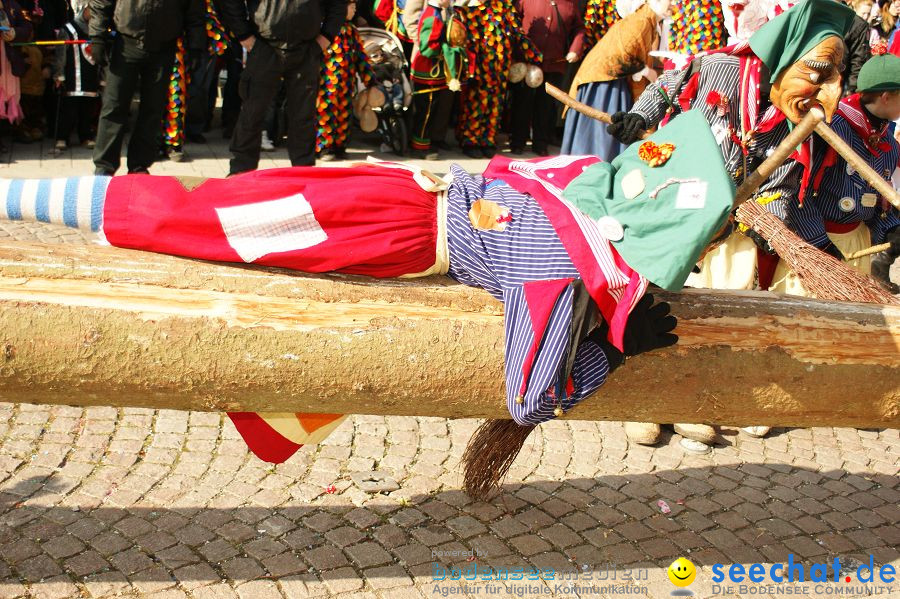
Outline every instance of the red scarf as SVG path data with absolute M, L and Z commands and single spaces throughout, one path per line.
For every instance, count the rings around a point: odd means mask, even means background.
M 854 131 L 864 142 L 867 149 L 876 157 L 885 152 L 890 151 L 891 147 L 888 137 L 889 122 L 885 122 L 881 128 L 877 129 L 872 125 L 860 102 L 860 94 L 856 93 L 842 100 L 839 105 L 837 111 L 848 123 Z

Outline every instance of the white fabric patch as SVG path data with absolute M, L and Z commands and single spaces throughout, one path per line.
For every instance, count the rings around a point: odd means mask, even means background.
M 642 173 L 640 169 L 634 169 L 625 175 L 621 180 L 621 184 L 624 196 L 630 200 L 638 196 L 644 191 L 645 183 Z
M 697 182 L 690 182 L 682 183 L 679 187 L 675 207 L 677 209 L 702 209 L 705 205 L 705 199 L 707 195 L 707 181 L 699 181 Z
M 301 193 L 286 198 L 216 209 L 221 225 L 229 243 L 245 263 L 251 263 L 268 254 L 306 249 L 327 240 L 327 235 L 314 216 L 311 206 Z

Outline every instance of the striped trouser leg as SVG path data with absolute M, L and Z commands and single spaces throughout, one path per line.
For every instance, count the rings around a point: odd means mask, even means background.
M 101 232 L 103 220 L 103 209 L 107 187 L 111 178 L 106 176 L 84 176 L 76 177 L 45 179 L 0 179 L 0 218 L 13 221 L 38 222 L 57 224 L 92 232 Z

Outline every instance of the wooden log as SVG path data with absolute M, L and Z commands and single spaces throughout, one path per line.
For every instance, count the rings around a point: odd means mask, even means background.
M 127 406 L 195 410 L 299 411 L 456 417 L 508 417 L 504 402 L 502 305 L 483 291 L 461 286 L 441 277 L 422 280 L 379 280 L 347 276 L 312 276 L 271 269 L 232 266 L 104 247 L 0 243 L 0 401 L 49 404 Z M 596 394 L 563 417 L 588 420 L 626 420 L 744 425 L 898 427 L 900 418 L 900 307 L 828 302 L 763 293 L 688 292 L 658 295 L 672 301 L 681 341 L 677 347 L 632 358 Z

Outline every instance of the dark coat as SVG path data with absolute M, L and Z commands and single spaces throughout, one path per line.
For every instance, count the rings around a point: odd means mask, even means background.
M 12 43 L 30 41 L 33 34 L 33 26 L 31 22 L 25 18 L 22 8 L 16 0 L 6 0 L 3 4 L 8 19 L 11 26 L 15 32 L 15 37 Z M 17 77 L 21 77 L 28 71 L 28 65 L 25 61 L 25 59 L 19 48 L 12 46 L 9 42 L 4 42 L 6 55 L 9 61 L 12 74 Z
M 851 26 L 844 39 L 847 49 L 841 74 L 845 95 L 855 92 L 859 72 L 863 65 L 871 56 L 871 49 L 869 43 L 869 32 L 871 28 L 865 20 L 858 16 L 854 16 Z
M 90 0 L 91 17 L 89 31 L 91 37 L 106 36 L 109 30 L 115 30 L 120 34 L 137 40 L 139 45 L 148 51 L 156 51 L 170 44 L 183 35 L 186 37 L 186 45 L 191 49 L 202 50 L 206 48 L 205 16 L 206 12 L 204 0 Z
M 284 49 L 291 49 L 313 41 L 320 33 L 331 41 L 337 36 L 346 18 L 347 0 L 261 0 L 257 3 L 244 0 L 214 0 L 216 9 L 225 27 L 239 40 L 243 40 L 255 34 L 267 41 L 272 46 Z

